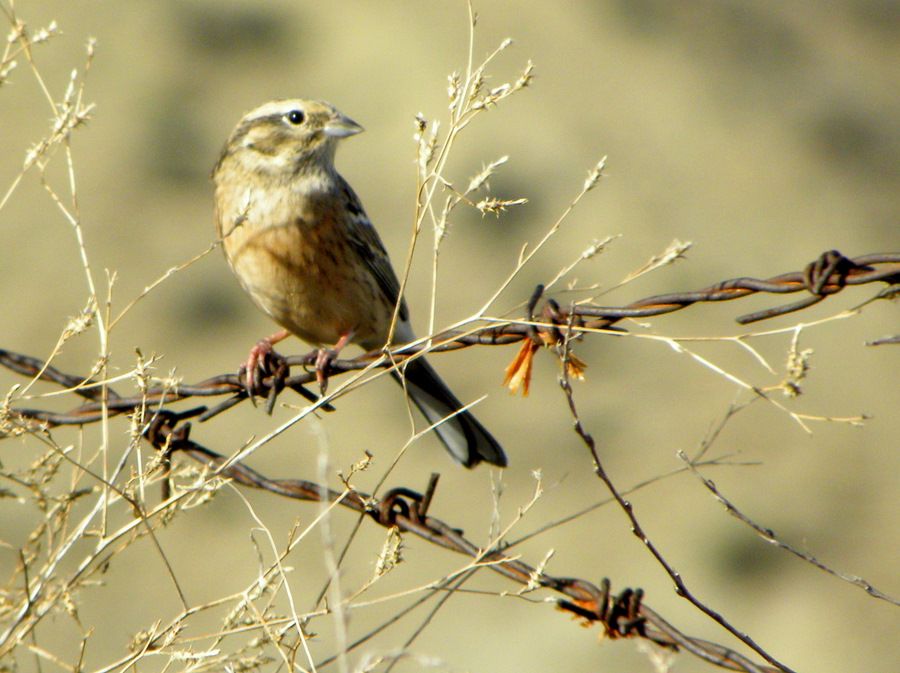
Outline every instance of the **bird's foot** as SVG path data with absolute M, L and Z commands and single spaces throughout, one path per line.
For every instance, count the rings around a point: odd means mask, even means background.
M 342 335 L 333 348 L 328 349 L 322 348 L 318 350 L 315 365 L 316 379 L 319 385 L 321 396 L 325 396 L 327 388 L 329 371 L 331 366 L 345 346 L 349 343 L 353 336 L 352 332 Z
M 338 351 L 335 349 L 325 349 L 323 348 L 318 351 L 315 364 L 316 379 L 320 389 L 321 396 L 326 395 L 328 380 L 328 375 L 332 362 L 338 357 Z
M 253 400 L 254 396 L 263 392 L 262 379 L 280 369 L 284 363 L 284 358 L 273 349 L 274 344 L 285 339 L 289 334 L 285 329 L 268 337 L 259 340 L 250 350 L 246 360 L 239 370 L 239 376 L 243 381 L 249 398 Z

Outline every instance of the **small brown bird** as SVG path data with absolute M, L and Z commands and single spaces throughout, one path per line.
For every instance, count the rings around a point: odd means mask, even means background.
M 233 130 L 214 169 L 216 225 L 228 262 L 245 290 L 259 307 L 285 329 L 260 342 L 251 350 L 247 369 L 251 376 L 261 357 L 290 333 L 321 347 L 317 368 L 323 382 L 328 363 L 349 342 L 371 351 L 385 346 L 397 301 L 401 302 L 393 342 L 400 344 L 415 340 L 405 302 L 399 295 L 399 283 L 383 245 L 354 191 L 333 167 L 338 140 L 362 132 L 362 127 L 325 102 L 304 100 L 278 100 L 264 104 L 245 115 Z M 463 406 L 423 357 L 409 362 L 402 375 L 409 397 L 432 425 L 455 413 L 434 430 L 455 460 L 470 468 L 482 461 L 503 467 L 508 463 L 503 450 L 492 436 Z M 402 384 L 401 374 L 394 372 L 395 379 Z

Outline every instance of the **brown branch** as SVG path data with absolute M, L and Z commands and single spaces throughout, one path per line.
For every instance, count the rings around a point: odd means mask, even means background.
M 574 430 L 587 447 L 594 463 L 594 472 L 601 480 L 628 517 L 633 534 L 642 542 L 674 582 L 677 594 L 685 598 L 692 604 L 767 661 L 785 673 L 795 672 L 774 658 L 753 640 L 749 635 L 738 630 L 725 617 L 702 602 L 691 593 L 679 572 L 674 569 L 655 544 L 644 531 L 634 511 L 633 505 L 619 491 L 607 473 L 599 456 L 594 438 L 584 427 L 578 412 L 568 374 L 569 346 L 571 331 L 567 330 L 564 346 L 562 374 L 559 381 L 574 421 Z M 746 670 L 763 670 L 755 667 Z
M 780 539 L 772 529 L 764 527 L 742 512 L 735 504 L 725 497 L 713 481 L 702 474 L 697 466 L 683 451 L 679 451 L 677 455 L 682 460 L 689 471 L 700 480 L 703 485 L 725 508 L 729 514 L 749 527 L 763 540 L 780 548 L 815 567 L 841 580 L 859 587 L 872 597 L 886 601 L 896 606 L 900 606 L 900 600 L 877 589 L 870 583 L 862 577 L 847 574 L 833 569 L 824 564 L 811 554 L 798 549 Z

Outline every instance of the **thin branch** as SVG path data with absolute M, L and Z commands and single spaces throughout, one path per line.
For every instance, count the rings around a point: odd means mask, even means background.
M 725 508 L 728 513 L 755 531 L 763 540 L 788 552 L 821 570 L 841 580 L 859 587 L 871 596 L 888 602 L 894 605 L 900 606 L 900 600 L 878 590 L 862 577 L 847 574 L 830 568 L 810 554 L 794 547 L 779 539 L 773 530 L 762 526 L 754 521 L 740 510 L 728 499 L 722 494 L 713 481 L 702 475 L 697 466 L 683 451 L 679 451 L 677 455 L 691 473 L 699 479 L 703 485 Z

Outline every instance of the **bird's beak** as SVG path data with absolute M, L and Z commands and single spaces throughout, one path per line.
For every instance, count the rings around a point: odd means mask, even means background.
M 342 138 L 354 135 L 363 131 L 363 127 L 348 117 L 338 113 L 332 119 L 328 121 L 324 127 L 324 133 L 328 136 L 336 138 Z

